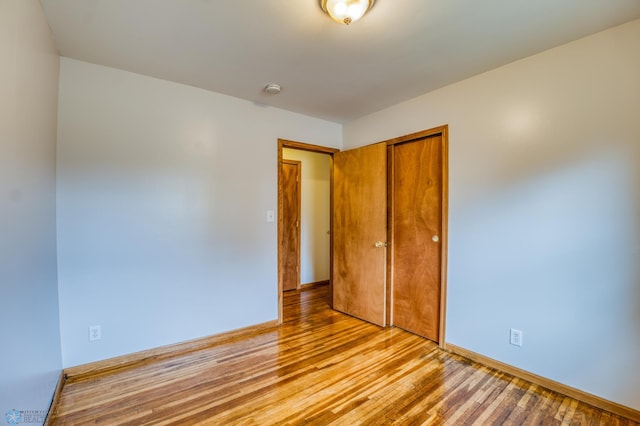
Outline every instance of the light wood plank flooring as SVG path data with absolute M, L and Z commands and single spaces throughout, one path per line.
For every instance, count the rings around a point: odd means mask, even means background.
M 102 424 L 107 425 L 302 425 L 392 425 L 468 425 L 638 425 L 633 422 L 537 386 L 442 351 L 431 342 L 396 328 L 383 329 L 331 310 L 326 302 L 327 286 L 320 286 L 309 290 L 288 292 L 285 296 L 285 324 L 242 339 L 137 367 L 90 377 L 68 378 L 57 407 L 53 407 L 50 425 Z

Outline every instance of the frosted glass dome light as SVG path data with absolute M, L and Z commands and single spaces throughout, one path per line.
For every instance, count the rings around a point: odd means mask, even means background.
M 348 25 L 353 22 L 361 18 L 372 7 L 376 0 L 320 0 L 321 7 L 334 21 Z

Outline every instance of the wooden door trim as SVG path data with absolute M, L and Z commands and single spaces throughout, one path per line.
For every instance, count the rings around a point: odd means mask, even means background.
M 333 154 L 340 151 L 339 149 L 284 139 L 278 139 L 277 144 L 277 177 L 278 181 L 277 196 L 278 200 L 277 223 L 277 253 L 278 293 L 278 324 L 282 324 L 283 318 L 283 299 L 282 294 L 283 284 L 282 269 L 283 256 L 281 248 L 283 241 L 283 218 L 282 214 L 283 198 L 283 179 L 281 169 L 283 158 L 283 149 L 288 148 L 326 154 L 329 154 L 330 181 L 330 252 L 333 252 L 333 169 Z M 330 256 L 330 272 L 329 286 L 330 300 L 332 300 L 332 295 L 333 285 L 332 281 L 333 269 L 333 263 L 332 256 Z
M 409 134 L 384 141 L 390 148 L 397 144 L 406 143 L 438 135 L 442 137 L 442 222 L 441 239 L 440 304 L 439 327 L 439 338 L 438 345 L 442 348 L 446 347 L 445 341 L 446 317 L 448 248 L 448 178 L 449 174 L 448 167 L 448 124 L 430 129 Z M 393 222 L 391 218 L 393 217 L 393 203 L 389 203 L 388 206 L 388 239 L 390 248 L 387 256 L 389 274 L 393 272 Z M 389 200 L 393 200 L 394 192 L 394 188 L 392 182 L 388 183 Z M 393 156 L 393 149 L 390 149 L 388 162 L 392 162 Z M 391 280 L 387 290 L 392 293 L 393 280 Z M 390 306 L 392 309 L 392 301 L 389 301 Z
M 282 158 L 282 148 L 288 148 L 320 153 L 330 154 L 331 156 L 335 153 L 340 151 L 339 149 L 327 147 L 311 144 L 283 139 L 278 139 L 278 150 L 280 158 Z
M 393 326 L 393 285 L 394 261 L 393 263 L 394 256 L 393 233 L 394 223 L 393 219 L 394 215 L 394 205 L 393 198 L 395 185 L 393 177 L 395 172 L 394 155 L 394 150 L 392 145 L 388 145 L 387 148 L 387 233 L 386 240 L 387 248 L 386 287 L 386 297 L 385 301 L 386 323 L 389 326 Z
M 422 139 L 433 136 L 442 135 L 444 141 L 446 140 L 448 143 L 448 125 L 444 125 L 433 128 L 409 134 L 391 139 L 382 141 L 388 145 L 392 145 L 409 142 Z

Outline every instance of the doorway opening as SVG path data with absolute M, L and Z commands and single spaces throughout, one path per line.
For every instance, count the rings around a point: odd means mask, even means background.
M 279 323 L 283 322 L 283 291 L 298 290 L 329 283 L 329 302 L 331 306 L 332 294 L 331 278 L 332 274 L 331 254 L 332 246 L 331 216 L 333 199 L 332 194 L 333 154 L 339 150 L 300 142 L 278 139 L 278 295 Z

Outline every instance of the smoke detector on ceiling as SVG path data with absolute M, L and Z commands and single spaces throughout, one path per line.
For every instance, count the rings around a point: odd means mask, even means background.
M 270 95 L 275 95 L 280 93 L 281 91 L 281 87 L 279 84 L 273 83 L 269 83 L 271 84 L 267 84 L 263 90 L 266 93 Z

